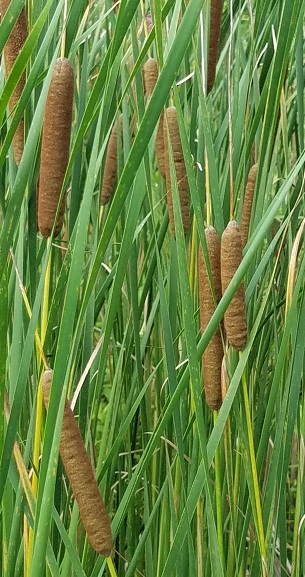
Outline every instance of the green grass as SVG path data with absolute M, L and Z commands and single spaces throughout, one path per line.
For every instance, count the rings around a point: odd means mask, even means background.
M 24 2 L 12 0 L 9 13 L 1 20 L 0 123 L 0 559 L 2 576 L 150 577 L 225 576 L 300 577 L 305 574 L 304 525 L 304 441 L 303 384 L 305 347 L 304 254 L 304 77 L 303 32 L 304 0 L 261 0 L 224 2 L 216 81 L 209 95 L 205 96 L 210 0 L 159 1 L 122 0 L 116 14 L 111 0 L 67 2 L 67 18 L 64 22 L 65 2 L 26 3 L 30 33 L 9 77 L 5 78 L 3 48 Z M 75 70 L 75 90 L 70 158 L 64 185 L 68 192 L 64 229 L 59 237 L 45 240 L 35 227 L 43 115 L 54 62 L 63 50 Z M 249 237 L 240 266 L 204 332 L 200 335 L 197 258 L 200 246 L 207 258 L 204 228 L 210 222 L 221 235 L 232 215 L 239 222 L 248 171 L 253 162 L 259 162 Z M 90 545 L 58 453 L 65 397 L 73 398 L 73 407 L 112 524 L 113 544 L 111 559 L 97 555 Z M 226 348 L 226 362 L 229 387 L 220 411 L 214 415 L 206 405 L 203 390 L 201 357 L 241 281 L 245 281 L 249 338 L 241 354 Z M 157 170 L 154 145 L 158 120 L 164 106 L 176 106 L 190 190 L 192 227 L 185 239 L 171 150 L 170 155 L 176 238 L 172 237 L 168 222 L 165 181 Z M 123 117 L 123 140 L 118 142 L 118 176 L 111 204 L 100 207 L 100 193 L 109 134 L 120 113 Z M 148 56 L 158 59 L 160 75 L 149 103 L 143 93 L 142 68 Z M 11 140 L 23 114 L 26 126 L 25 147 L 19 168 L 14 161 Z M 45 366 L 54 369 L 48 414 L 43 407 L 40 380 Z M 8 102 L 24 68 L 27 73 L 26 87 L 13 113 L 9 115 Z M 148 12 L 154 17 L 151 32 L 143 22 Z

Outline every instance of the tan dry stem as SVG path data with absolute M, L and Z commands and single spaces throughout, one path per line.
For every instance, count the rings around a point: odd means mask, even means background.
M 15 62 L 27 38 L 27 18 L 25 9 L 23 8 L 13 28 L 4 48 L 4 58 L 6 77 L 8 78 Z M 16 129 L 12 143 L 15 161 L 18 166 L 20 163 L 24 147 L 24 118 L 22 117 Z M 19 101 L 26 82 L 26 73 L 23 72 L 11 96 L 9 103 L 9 111 L 12 112 L 17 105 Z M 11 0 L 0 0 L 1 14 L 2 19 L 9 6 Z
M 167 201 L 171 231 L 174 237 L 175 235 L 174 213 L 173 206 L 172 189 L 171 182 L 169 156 L 167 130 L 170 139 L 178 189 L 184 233 L 186 235 L 188 234 L 190 227 L 189 187 L 188 182 L 186 169 L 180 135 L 177 117 L 177 111 L 175 107 L 170 107 L 165 110 L 164 120 L 164 154 L 166 179 Z
M 242 240 L 240 230 L 236 221 L 230 221 L 223 233 L 221 241 L 221 272 L 222 294 L 224 294 L 241 262 L 242 258 Z M 224 315 L 224 322 L 228 340 L 230 345 L 238 350 L 242 350 L 245 346 L 247 341 L 247 327 L 244 283 L 242 282 L 239 286 Z
M 112 538 L 109 518 L 95 478 L 92 466 L 87 454 L 82 437 L 75 418 L 71 409 L 68 400 L 65 403 L 60 442 L 60 453 L 66 473 L 70 482 L 74 497 L 78 505 L 81 518 L 89 540 L 94 550 L 98 553 L 108 557 L 112 549 Z M 48 408 L 52 376 L 52 371 L 49 370 L 44 373 L 42 382 L 44 402 L 47 409 Z
M 209 93 L 212 88 L 214 84 L 216 71 L 216 67 L 218 58 L 219 44 L 221 26 L 222 8 L 223 4 L 223 0 L 211 0 L 210 13 L 210 34 L 209 41 L 208 64 L 207 87 L 207 93 Z
M 242 239 L 242 244 L 244 248 L 247 243 L 248 238 L 251 215 L 253 200 L 256 178 L 257 174 L 258 164 L 256 163 L 250 168 L 247 181 L 243 202 L 240 231 Z
M 221 385 L 221 369 L 223 354 L 223 349 L 220 329 L 218 327 L 203 354 L 202 360 L 204 383 L 204 388 L 206 401 L 211 410 L 218 410 L 222 404 Z M 201 332 L 204 332 L 216 308 L 209 280 L 208 272 L 201 246 L 199 252 L 199 290 L 200 312 L 200 324 Z M 220 242 L 216 230 L 210 225 L 205 231 L 207 246 L 209 257 L 212 280 L 216 301 L 218 303 L 221 297 L 220 251 Z
M 49 237 L 53 228 L 56 213 L 69 158 L 70 141 L 72 120 L 74 76 L 71 64 L 67 59 L 57 59 L 53 72 L 45 108 L 43 124 L 38 202 L 38 227 L 43 237 Z M 62 228 L 65 206 L 65 195 L 64 195 L 56 222 L 54 236 L 58 235 Z

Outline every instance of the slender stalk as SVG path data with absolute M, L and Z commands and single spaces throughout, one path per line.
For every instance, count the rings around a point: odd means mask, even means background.
M 224 533 L 223 515 L 222 492 L 221 472 L 220 461 L 220 448 L 218 445 L 215 455 L 215 483 L 216 505 L 216 513 L 217 529 L 217 533 L 219 549 L 223 569 L 225 572 L 225 563 L 224 540 L 223 541 Z M 216 424 L 218 413 L 216 409 L 213 413 L 214 420 L 214 424 Z
M 252 474 L 254 489 L 256 512 L 255 510 L 257 525 L 259 546 L 261 555 L 262 569 L 262 575 L 266 576 L 266 546 L 263 525 L 263 521 L 260 495 L 257 471 L 256 465 L 252 426 L 249 402 L 246 377 L 244 372 L 242 378 L 242 385 L 246 419 L 248 438 L 250 453 L 250 459 Z

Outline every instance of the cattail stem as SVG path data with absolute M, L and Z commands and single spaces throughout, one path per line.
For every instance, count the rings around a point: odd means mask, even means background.
M 69 156 L 72 115 L 74 78 L 73 70 L 70 62 L 66 59 L 56 59 L 46 103 L 43 124 L 40 172 L 39 181 L 38 208 L 38 228 L 43 236 L 49 237 L 54 226 L 54 236 L 58 235 L 62 229 L 65 205 L 65 195 L 61 195 L 63 183 L 68 164 Z M 60 209 L 57 208 L 60 201 Z
M 218 444 L 215 454 L 215 482 L 216 504 L 217 535 L 218 544 L 221 562 L 222 564 L 223 570 L 225 570 L 225 561 L 224 542 L 223 535 L 224 537 L 223 524 L 223 514 L 222 491 L 222 484 L 220 460 L 220 448 Z M 214 411 L 214 425 L 216 424 L 217 418 L 217 411 Z
M 107 557 L 110 555 L 112 547 L 112 539 L 109 519 L 94 474 L 92 466 L 89 460 L 79 428 L 68 401 L 65 402 L 60 443 L 60 453 L 66 473 L 69 479 L 74 497 L 78 505 L 81 518 L 90 542 L 95 551 Z M 52 377 L 52 370 L 44 371 L 42 382 L 44 401 L 47 409 L 49 401 Z
M 242 260 L 242 239 L 239 227 L 236 221 L 230 221 L 222 236 L 221 243 L 221 276 L 222 294 L 226 291 L 232 279 Z M 224 317 L 225 328 L 230 345 L 239 350 L 243 349 L 247 341 L 247 327 L 244 283 L 242 282 L 239 286 L 226 311 Z
M 65 56 L 65 52 L 66 34 L 67 12 L 68 12 L 68 1 L 66 0 L 64 0 L 63 22 L 62 30 L 61 49 L 61 59 L 63 60 Z

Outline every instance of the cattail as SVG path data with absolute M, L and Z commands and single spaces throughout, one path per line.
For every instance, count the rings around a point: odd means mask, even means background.
M 221 392 L 221 367 L 223 355 L 223 349 L 220 329 L 217 328 L 203 354 L 202 362 L 204 381 L 204 388 L 206 401 L 209 407 L 213 410 L 219 409 L 222 401 Z M 199 289 L 200 311 L 200 321 L 201 331 L 204 332 L 215 310 L 215 303 L 211 289 L 208 272 L 202 249 L 200 247 L 199 254 Z M 221 297 L 220 251 L 220 241 L 214 228 L 211 226 L 205 229 L 205 234 L 209 259 L 214 293 L 217 304 Z
M 244 248 L 247 243 L 250 221 L 255 185 L 257 173 L 258 165 L 256 162 L 250 169 L 248 176 L 245 192 L 244 196 L 242 209 L 241 224 L 240 229 L 242 240 L 242 245 Z
M 43 124 L 40 171 L 39 180 L 38 211 L 38 227 L 43 237 L 49 237 L 53 227 L 64 178 L 68 164 L 71 132 L 73 99 L 74 74 L 71 64 L 67 59 L 57 59 L 54 68 L 46 103 Z M 62 229 L 65 205 L 65 195 L 63 197 L 55 226 L 54 236 L 58 235 Z
M 209 93 L 212 88 L 214 84 L 216 71 L 216 66 L 218 58 L 219 42 L 220 37 L 221 21 L 223 0 L 211 0 L 210 5 L 210 33 L 209 40 L 208 63 L 207 88 L 207 93 Z
M 27 38 L 27 18 L 25 9 L 23 8 L 13 28 L 4 48 L 4 57 L 6 76 L 7 78 L 10 74 L 11 70 Z M 16 129 L 12 142 L 15 161 L 17 165 L 19 165 L 23 151 L 24 145 L 24 118 L 22 117 Z M 26 82 L 26 74 L 23 72 L 11 96 L 9 103 L 9 107 L 10 113 L 15 107 L 19 101 Z M 11 0 L 0 0 L 1 12 L 2 19 L 10 4 Z
M 146 24 L 147 28 L 147 32 L 150 33 L 152 29 L 153 26 L 152 15 L 149 11 L 145 17 Z
M 109 519 L 96 481 L 91 463 L 89 460 L 79 428 L 68 401 L 65 402 L 60 443 L 60 453 L 66 473 L 69 479 L 74 497 L 78 505 L 81 518 L 90 542 L 95 551 L 107 557 L 110 555 L 112 547 L 112 539 Z M 46 370 L 43 376 L 42 382 L 44 401 L 48 408 L 52 376 L 52 370 Z
M 227 288 L 242 260 L 242 240 L 240 230 L 236 221 L 230 221 L 223 233 L 221 241 L 221 275 L 222 293 L 224 294 Z M 224 315 L 225 328 L 230 345 L 238 350 L 242 350 L 246 344 L 247 338 L 247 326 L 244 283 L 242 282 L 239 286 Z
M 178 190 L 180 200 L 182 220 L 183 224 L 184 234 L 188 233 L 190 226 L 189 189 L 188 182 L 181 141 L 177 117 L 177 112 L 175 107 L 170 107 L 166 109 L 164 117 L 164 153 L 166 180 L 167 198 L 167 202 L 169 214 L 170 225 L 172 233 L 175 237 L 174 213 L 173 208 L 172 190 L 171 183 L 168 143 L 168 134 L 169 136 L 172 150 Z
M 164 148 L 164 111 L 162 110 L 159 121 L 156 135 L 155 144 L 155 152 L 158 169 L 161 175 L 165 178 L 166 176 L 165 171 Z M 145 93 L 149 99 L 157 81 L 158 75 L 158 65 L 155 59 L 151 58 L 144 64 L 143 76 Z
M 115 182 L 117 175 L 117 122 L 115 122 L 112 129 L 109 140 L 106 155 L 104 171 L 102 184 L 101 195 L 101 204 L 106 205 L 111 199 L 113 195 Z M 120 130 L 122 136 L 123 120 L 123 115 L 120 115 L 119 120 Z
M 143 72 L 144 91 L 147 97 L 150 98 L 158 78 L 158 65 L 156 60 L 152 58 L 149 58 L 144 65 Z

